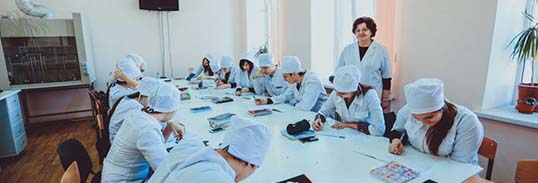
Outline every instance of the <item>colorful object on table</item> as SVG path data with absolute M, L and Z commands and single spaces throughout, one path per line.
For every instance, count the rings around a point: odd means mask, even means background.
M 414 179 L 419 176 L 418 172 L 412 169 L 398 163 L 394 161 L 389 162 L 389 163 L 378 168 L 373 169 L 369 172 L 384 180 L 391 183 L 404 183 Z
M 262 116 L 272 114 L 272 111 L 269 109 L 262 109 L 258 110 L 250 110 L 249 109 L 248 114 L 255 117 L 258 116 Z

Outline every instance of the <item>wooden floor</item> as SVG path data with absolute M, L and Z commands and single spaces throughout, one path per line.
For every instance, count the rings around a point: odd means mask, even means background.
M 70 138 L 76 138 L 84 145 L 91 157 L 94 171 L 101 170 L 101 166 L 98 161 L 98 157 L 95 148 L 95 140 L 96 142 L 95 131 L 92 121 L 87 120 L 85 121 L 77 121 L 61 122 L 35 128 L 27 132 L 28 141 L 28 145 L 20 155 L 13 157 L 0 159 L 1 172 L 0 173 L 0 183 L 4 183 L 51 182 L 58 183 L 64 171 L 62 167 L 56 151 L 57 146 L 62 142 Z M 88 182 L 90 181 L 93 175 L 89 175 Z

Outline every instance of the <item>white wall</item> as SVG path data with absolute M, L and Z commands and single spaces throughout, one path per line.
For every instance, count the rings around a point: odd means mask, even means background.
M 149 68 L 144 75 L 155 76 L 155 72 L 161 72 L 162 62 L 159 34 L 159 21 L 157 12 L 138 10 L 138 0 L 71 0 L 67 1 L 49 0 L 35 0 L 34 2 L 50 8 L 58 18 L 71 18 L 71 12 L 81 12 L 87 18 L 93 46 L 97 78 L 96 83 L 98 89 L 103 89 L 116 60 L 126 54 L 132 52 L 141 55 L 146 61 Z M 188 66 L 195 66 L 199 65 L 203 56 L 208 52 L 215 54 L 219 59 L 222 54 L 230 55 L 238 58 L 241 51 L 245 49 L 244 32 L 244 0 L 221 0 L 217 1 L 207 0 L 180 0 L 180 11 L 170 13 L 170 32 L 172 60 L 175 76 L 186 76 Z M 9 11 L 18 11 L 13 0 L 1 0 L 0 5 L 0 14 Z
M 312 71 L 316 72 L 321 79 L 325 80 L 329 76 L 334 74 L 334 63 L 336 62 L 334 58 L 334 47 L 335 43 L 334 38 L 334 17 L 335 5 L 334 1 L 320 0 L 311 0 L 311 21 L 314 21 L 311 25 L 311 67 Z
M 473 109 L 480 109 L 484 92 L 495 20 L 495 13 L 497 9 L 497 1 L 485 0 L 468 1 L 464 0 L 438 1 L 405 0 L 397 4 L 397 26 L 396 65 L 399 73 L 393 77 L 398 78 L 395 88 L 402 88 L 406 84 L 423 77 L 437 77 L 445 82 L 445 92 L 448 99 Z M 406 103 L 401 89 L 397 89 L 393 92 L 397 98 L 396 105 L 400 106 Z
M 311 69 L 311 4 L 309 0 L 282 0 L 279 13 L 281 18 L 280 21 L 280 45 L 281 52 L 283 56 L 298 56 L 300 59 L 304 68 Z

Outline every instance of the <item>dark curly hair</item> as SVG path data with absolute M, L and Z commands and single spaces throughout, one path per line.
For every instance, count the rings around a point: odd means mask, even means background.
M 377 30 L 377 26 L 374 20 L 370 17 L 363 16 L 356 19 L 353 24 L 352 33 L 355 34 L 355 30 L 356 30 L 358 25 L 362 23 L 365 23 L 367 28 L 372 32 L 372 36 L 370 37 L 375 37 Z

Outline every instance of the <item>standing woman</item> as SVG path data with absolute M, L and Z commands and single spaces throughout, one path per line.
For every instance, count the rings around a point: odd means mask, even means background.
M 334 84 L 335 92 L 331 93 L 328 99 L 323 105 L 312 125 L 314 130 L 322 130 L 325 118 L 335 114 L 334 119 L 339 122 L 331 126 L 331 128 L 339 129 L 350 128 L 369 135 L 382 136 L 385 131 L 385 125 L 383 116 L 383 112 L 380 105 L 380 101 L 375 90 L 371 86 L 360 84 L 360 72 L 357 67 L 353 65 L 349 65 L 337 69 Z
M 392 130 L 408 137 L 408 141 L 412 146 L 419 151 L 439 156 L 446 156 L 463 163 L 478 164 L 478 150 L 482 142 L 484 134 L 482 125 L 475 114 L 465 107 L 452 103 L 445 99 L 443 85 L 442 81 L 438 79 L 420 79 L 404 87 L 407 103 L 398 113 L 397 118 Z M 397 134 L 396 137 L 391 137 L 391 143 L 389 146 L 389 152 L 399 155 L 403 153 L 404 148 Z M 407 141 L 403 138 L 405 143 Z
M 256 63 L 256 59 L 247 55 L 245 52 L 241 57 L 239 65 L 241 70 L 238 74 L 237 79 L 236 77 L 237 85 L 236 94 L 237 96 L 241 96 L 243 92 L 250 92 L 255 93 L 253 80 L 254 82 L 254 75 L 260 71 L 260 69 L 257 65 Z
M 361 82 L 364 84 L 369 85 L 374 87 L 381 99 L 381 104 L 383 109 L 390 107 L 391 83 L 392 75 L 390 62 L 387 49 L 378 43 L 373 38 L 375 37 L 377 30 L 377 26 L 373 19 L 369 17 L 360 17 L 354 21 L 352 31 L 358 41 L 358 42 L 349 44 L 343 49 L 336 67 L 337 68 L 347 65 L 356 65 L 362 73 Z
M 189 81 L 193 78 L 195 78 L 198 80 L 202 80 L 206 78 L 208 76 L 213 76 L 216 71 L 212 71 L 211 66 L 210 68 L 210 63 L 215 62 L 216 62 L 216 60 L 215 56 L 211 54 L 207 54 L 202 60 L 202 65 L 199 66 L 196 71 L 195 71 L 189 75 L 189 76 L 185 79 Z
M 180 97 L 180 93 L 174 86 L 167 84 L 161 84 L 149 98 L 149 106 L 145 108 L 141 111 L 133 110 L 127 115 L 113 142 L 110 150 L 103 164 L 102 177 L 102 182 L 141 182 L 148 178 L 149 172 L 149 168 L 156 170 L 168 154 L 164 145 L 165 141 L 172 132 L 180 140 L 183 136 L 184 126 L 170 121 L 175 115 L 179 105 Z M 168 121 L 166 127 L 161 131 L 161 121 Z

